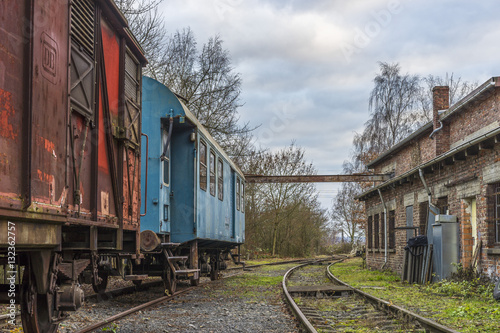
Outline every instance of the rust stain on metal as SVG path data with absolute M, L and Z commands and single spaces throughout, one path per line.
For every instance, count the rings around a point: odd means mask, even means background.
M 52 175 L 47 174 L 44 172 L 38 169 L 37 172 L 37 173 L 39 180 L 40 180 L 47 183 L 53 183 L 54 181 L 54 176 Z
M 55 149 L 55 144 L 49 140 L 46 139 L 40 136 L 39 135 L 38 140 L 40 145 L 47 151 L 52 154 L 54 153 Z
M 305 183 L 328 182 L 382 182 L 390 179 L 390 176 L 385 174 L 372 174 L 370 175 L 356 174 L 350 175 L 304 175 L 282 176 L 249 175 L 245 175 L 245 179 L 246 183 Z
M 9 174 L 10 170 L 9 166 L 9 162 L 7 154 L 3 153 L 0 153 L 0 174 L 10 175 Z
M 15 116 L 15 111 L 12 105 L 12 97 L 10 93 L 0 88 L 0 136 L 9 139 L 15 140 L 18 135 L 17 131 L 14 127 L 9 121 L 11 117 Z

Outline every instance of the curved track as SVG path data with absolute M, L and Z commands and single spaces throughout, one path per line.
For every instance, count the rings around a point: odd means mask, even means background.
M 405 309 L 398 307 L 352 287 L 335 278 L 330 272 L 329 268 L 332 264 L 327 267 L 309 263 L 296 266 L 288 271 L 284 276 L 282 284 L 285 296 L 295 315 L 307 332 L 365 332 L 369 331 L 386 332 L 438 332 L 454 333 L 458 332 Z M 339 263 L 342 259 L 332 259 Z
M 108 325 L 114 322 L 131 315 L 137 312 L 157 305 L 161 303 L 170 301 L 176 297 L 196 288 L 202 287 L 211 282 L 204 282 L 206 283 L 201 283 L 197 286 L 185 288 L 177 292 L 170 296 L 165 296 L 157 298 L 124 311 L 116 314 L 105 319 L 83 328 L 77 331 L 77 333 L 82 333 L 91 332 L 97 329 Z M 112 298 L 122 294 L 133 292 L 135 287 L 126 287 L 109 291 L 102 295 L 97 295 L 99 294 L 88 296 L 91 297 L 106 300 L 106 295 L 108 295 Z M 255 268 L 258 267 L 272 265 L 281 265 L 307 261 L 309 264 L 310 260 L 300 259 L 302 260 L 295 260 L 272 263 L 253 265 L 242 267 L 235 267 L 227 269 L 230 271 Z M 147 284 L 143 284 L 140 288 L 141 291 L 146 287 L 153 287 L 163 282 L 154 281 Z

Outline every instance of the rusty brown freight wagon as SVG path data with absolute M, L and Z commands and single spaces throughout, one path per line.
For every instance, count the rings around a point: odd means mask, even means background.
M 109 273 L 130 274 L 131 261 L 139 259 L 140 198 L 141 86 L 141 69 L 146 62 L 141 49 L 127 28 L 127 22 L 111 0 L 10 0 L 0 2 L 0 260 L 5 278 L 17 276 L 19 286 L 1 281 L 0 299 L 4 303 L 21 304 L 24 332 L 54 332 L 67 311 L 75 311 L 81 304 L 83 294 L 78 283 L 79 277 L 93 284 L 96 290 L 104 289 Z

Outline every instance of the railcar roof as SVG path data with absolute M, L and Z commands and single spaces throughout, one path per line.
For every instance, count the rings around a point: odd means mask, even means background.
M 242 178 L 244 178 L 244 174 L 236 164 L 232 160 L 223 149 L 217 142 L 210 134 L 206 128 L 202 125 L 196 117 L 178 97 L 176 96 L 184 111 L 187 119 L 189 119 L 198 129 L 208 140 L 212 144 L 213 144 L 220 153 L 226 159 L 233 169 L 239 173 Z
M 212 145 L 216 148 L 219 153 L 244 180 L 244 175 L 240 168 L 238 167 L 221 147 L 208 131 L 199 121 L 196 116 L 192 113 L 182 100 L 167 87 L 158 81 L 145 75 L 143 78 L 143 90 L 150 91 L 147 93 L 143 93 L 143 98 L 147 96 L 147 94 L 156 95 L 156 99 L 160 98 L 164 104 L 161 106 L 166 108 L 171 109 L 175 112 L 177 116 L 185 116 L 201 133 L 207 140 Z M 164 118 L 168 117 L 167 113 L 159 110 L 154 111 L 149 109 L 148 112 L 154 112 L 153 117 Z M 175 103 L 179 103 L 176 106 Z

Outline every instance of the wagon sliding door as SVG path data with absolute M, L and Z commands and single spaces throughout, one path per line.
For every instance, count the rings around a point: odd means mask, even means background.
M 24 138 L 19 135 L 18 140 L 31 140 L 27 148 L 22 151 L 25 156 L 27 163 L 23 163 L 27 169 L 24 176 L 25 190 L 23 203 L 25 209 L 31 205 L 34 212 L 61 214 L 66 202 L 67 195 L 66 144 L 68 93 L 67 79 L 68 73 L 68 42 L 67 32 L 69 28 L 67 18 L 69 14 L 69 6 L 63 2 L 50 2 L 39 0 L 32 0 L 32 17 L 41 19 L 36 23 L 32 25 L 32 35 L 31 39 L 32 47 L 31 59 L 32 65 L 30 86 L 31 90 L 30 102 L 25 127 L 28 137 Z M 24 41 L 19 39 L 19 44 Z

